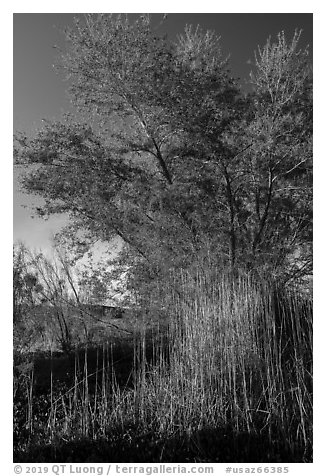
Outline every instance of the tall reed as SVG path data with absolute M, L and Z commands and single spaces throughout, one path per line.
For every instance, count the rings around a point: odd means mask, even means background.
M 169 325 L 165 336 L 150 340 L 144 328 L 134 346 L 134 363 L 130 378 L 134 384 L 123 387 L 118 384 L 109 348 L 104 346 L 102 352 L 102 366 L 98 365 L 95 375 L 88 375 L 86 353 L 82 372 L 75 370 L 75 382 L 72 388 L 54 401 L 51 396 L 51 410 L 48 425 L 52 436 L 103 438 L 108 437 L 115 428 L 125 432 L 131 427 L 140 432 L 150 432 L 164 438 L 184 434 L 190 435 L 206 428 L 231 428 L 235 434 L 247 433 L 267 437 L 271 442 L 277 441 L 294 452 L 300 447 L 304 453 L 312 449 L 312 302 L 292 291 L 277 291 L 267 283 L 257 283 L 249 276 L 233 278 L 226 274 L 213 279 L 208 271 L 201 269 L 194 273 L 181 272 L 166 283 L 164 308 L 169 315 Z M 152 345 L 152 357 L 149 362 L 147 349 Z M 96 380 L 92 390 L 88 382 L 91 378 Z

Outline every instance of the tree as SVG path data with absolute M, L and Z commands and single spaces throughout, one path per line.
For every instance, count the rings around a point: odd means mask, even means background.
M 256 69 L 251 75 L 252 92 L 243 103 L 246 109 L 241 119 L 234 124 L 232 133 L 224 137 L 232 153 L 219 161 L 226 184 L 225 195 L 229 204 L 230 242 L 232 260 L 239 262 L 239 258 L 249 271 L 254 269 L 267 274 L 273 273 L 284 281 L 311 274 L 312 268 L 312 82 L 308 51 L 297 49 L 301 33 L 295 32 L 292 42 L 287 43 L 284 33 L 279 34 L 275 43 L 269 39 L 264 47 L 259 49 L 256 55 Z
M 285 280 L 301 277 L 312 272 L 312 91 L 312 80 L 307 49 L 303 50 L 298 49 L 300 33 L 296 32 L 291 42 L 287 43 L 284 32 L 278 35 L 276 44 L 269 39 L 263 49 L 259 49 L 256 59 L 256 72 L 251 74 L 251 81 L 254 87 L 253 104 L 253 117 L 248 128 L 250 139 L 253 145 L 250 155 L 252 167 L 252 182 L 248 181 L 251 196 L 250 201 L 255 206 L 254 219 L 254 231 L 251 243 L 252 260 L 259 265 L 263 262 L 272 263 L 275 270 L 281 267 Z
M 13 319 L 14 341 L 14 349 L 19 352 L 23 349 L 28 349 L 33 342 L 36 335 L 40 330 L 40 326 L 32 325 L 28 322 L 28 312 L 31 307 L 37 305 L 40 301 L 40 294 L 42 291 L 42 286 L 35 272 L 29 267 L 28 250 L 22 243 L 17 243 L 13 249 Z
M 214 267 L 229 267 L 233 273 L 237 269 L 290 272 L 290 266 L 306 266 L 309 260 L 311 226 L 309 186 L 311 166 L 311 91 L 306 52 L 297 50 L 298 34 L 288 46 L 282 33 L 274 45 L 270 42 L 257 54 L 256 71 L 252 76 L 253 93 L 244 95 L 230 74 L 216 34 L 188 27 L 174 45 L 154 33 L 148 16 L 141 16 L 133 24 L 124 16 L 90 14 L 82 21 L 76 20 L 74 28 L 67 33 L 69 48 L 62 65 L 70 80 L 72 101 L 87 121 L 81 122 L 68 116 L 61 122 L 47 123 L 34 139 L 19 136 L 16 152 L 17 162 L 33 166 L 23 181 L 24 190 L 39 194 L 46 199 L 46 205 L 39 210 L 41 214 L 68 212 L 73 222 L 65 236 L 81 237 L 80 244 L 99 239 L 107 241 L 118 235 L 125 245 L 115 263 L 119 270 L 128 274 L 130 286 L 139 290 L 167 277 L 171 270 L 209 259 Z
M 21 318 L 25 307 L 29 305 L 35 305 L 39 300 L 39 295 L 42 291 L 42 287 L 35 273 L 29 268 L 28 257 L 28 249 L 21 243 L 14 244 L 13 253 L 13 300 L 14 322 L 18 322 Z

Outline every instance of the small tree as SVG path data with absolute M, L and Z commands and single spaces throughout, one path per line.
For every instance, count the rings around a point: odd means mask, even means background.
M 14 348 L 15 354 L 20 355 L 22 352 L 29 351 L 37 338 L 44 330 L 41 322 L 30 321 L 30 309 L 39 304 L 42 300 L 43 287 L 39 280 L 37 275 L 30 265 L 29 258 L 29 253 L 27 249 L 22 243 L 14 244 L 13 255 L 13 326 Z

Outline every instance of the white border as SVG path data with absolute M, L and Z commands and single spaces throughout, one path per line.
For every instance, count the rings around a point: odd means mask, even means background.
M 82 0 L 77 1 L 36 2 L 14 1 L 3 6 L 1 10 L 2 15 L 1 42 L 3 55 L 1 56 L 2 106 L 1 129 L 3 147 L 2 152 L 3 173 L 1 175 L 1 205 L 3 214 L 1 240 L 1 297 L 5 303 L 1 317 L 3 330 L 1 344 L 1 380 L 2 386 L 0 407 L 2 411 L 1 428 L 2 438 L 1 451 L 5 451 L 1 460 L 9 471 L 4 468 L 3 474 L 13 474 L 12 455 L 12 360 L 12 328 L 11 324 L 12 308 L 11 302 L 12 288 L 12 149 L 12 106 L 13 76 L 12 57 L 13 53 L 12 42 L 12 13 L 73 13 L 105 11 L 117 12 L 189 13 L 314 13 L 314 194 L 314 248 L 315 252 L 314 285 L 315 304 L 314 309 L 314 341 L 315 347 L 314 358 L 315 390 L 314 445 L 314 463 L 307 465 L 289 464 L 291 474 L 316 475 L 326 474 L 322 465 L 325 453 L 324 446 L 326 422 L 325 415 L 325 387 L 324 380 L 326 376 L 324 354 L 326 313 L 323 299 L 325 292 L 325 230 L 324 221 L 326 216 L 324 208 L 326 180 L 325 167 L 326 157 L 321 153 L 325 135 L 325 91 L 326 85 L 324 72 L 325 56 L 325 1 L 284 1 L 275 0 L 271 2 L 245 1 L 211 2 L 203 1 L 190 3 L 167 0 L 159 4 L 151 0 L 134 3 L 122 1 L 110 4 L 106 1 L 87 2 Z M 216 475 L 220 470 L 223 474 L 225 465 L 216 465 Z M 259 466 L 247 464 L 241 466 L 246 467 Z M 8 444 L 5 448 L 4 441 Z

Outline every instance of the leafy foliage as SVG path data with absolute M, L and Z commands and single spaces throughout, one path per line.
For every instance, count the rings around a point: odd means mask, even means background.
M 69 116 L 60 122 L 47 122 L 35 138 L 19 137 L 16 151 L 17 163 L 33 166 L 22 183 L 26 191 L 40 194 L 47 201 L 40 214 L 67 212 L 71 218 L 70 233 L 72 237 L 81 236 L 80 243 L 85 246 L 95 240 L 109 241 L 118 236 L 125 245 L 115 262 L 115 270 L 126 273 L 128 286 L 141 298 L 175 268 L 188 268 L 206 258 L 212 267 L 223 267 L 282 277 L 283 282 L 309 274 L 311 269 L 311 196 L 312 120 L 312 87 L 307 50 L 299 51 L 298 44 L 300 35 L 296 32 L 290 44 L 280 33 L 275 44 L 269 40 L 256 56 L 255 71 L 251 74 L 252 93 L 244 94 L 231 76 L 216 34 L 188 27 L 175 44 L 153 32 L 149 16 L 141 16 L 133 24 L 125 16 L 88 14 L 67 33 L 68 51 L 63 57 L 62 66 L 70 81 L 71 98 L 85 122 Z

